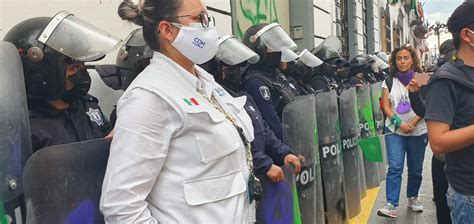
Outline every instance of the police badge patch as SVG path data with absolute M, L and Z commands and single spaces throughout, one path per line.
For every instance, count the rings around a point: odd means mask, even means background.
M 101 113 L 99 109 L 95 109 L 89 108 L 88 112 L 85 113 L 89 116 L 89 117 L 91 121 L 95 122 L 98 126 L 103 126 L 104 124 L 103 119 Z
M 268 101 L 269 100 L 271 99 L 271 96 L 269 88 L 266 86 L 260 86 L 259 89 L 260 93 L 264 99 Z

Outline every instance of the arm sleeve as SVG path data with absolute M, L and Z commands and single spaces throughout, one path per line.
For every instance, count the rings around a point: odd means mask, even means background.
M 265 153 L 265 148 L 264 150 L 265 144 L 263 134 L 263 132 L 259 133 L 255 133 L 255 138 L 253 142 L 252 143 L 252 152 L 254 167 L 254 171 L 256 175 L 266 175 L 266 174 L 272 165 L 273 164 L 273 160 L 266 154 Z
M 410 102 L 414 112 L 416 113 L 416 115 L 423 118 L 425 115 L 425 103 L 422 98 L 419 91 L 413 93 L 409 93 Z
M 279 138 L 277 138 L 273 131 L 272 131 L 266 122 L 264 122 L 264 130 L 266 143 L 267 154 L 270 155 L 276 165 L 281 166 L 285 165 L 284 164 L 284 157 L 289 154 L 294 154 L 291 150 L 289 146 L 283 143 L 282 142 Z
M 170 142 L 172 137 L 182 121 L 178 113 L 164 100 L 159 96 L 146 90 L 137 88 L 133 90 L 121 99 L 117 111 L 117 121 L 103 184 L 100 205 L 100 209 L 104 216 L 106 223 L 158 223 L 148 208 L 148 203 L 146 199 L 154 186 L 155 181 L 159 175 L 167 156 Z
M 428 90 L 426 101 L 426 105 L 425 120 L 433 120 L 446 123 L 450 125 L 453 123 L 455 112 L 456 105 L 455 90 L 453 87 L 452 89 L 449 81 L 444 79 L 440 79 L 431 83 Z
M 268 123 L 270 127 L 274 132 L 277 137 L 281 139 L 283 136 L 283 130 L 281 121 L 273 104 L 272 100 L 272 96 L 265 98 L 262 93 L 261 88 L 265 88 L 270 89 L 269 87 L 264 84 L 262 80 L 256 79 L 249 79 L 245 84 L 242 89 L 249 94 L 255 101 L 257 106 L 261 113 L 264 120 Z

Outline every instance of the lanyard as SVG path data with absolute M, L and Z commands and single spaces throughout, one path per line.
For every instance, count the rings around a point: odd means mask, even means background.
M 243 143 L 245 149 L 246 159 L 247 164 L 251 175 L 254 175 L 253 168 L 253 161 L 251 149 L 251 145 L 247 138 L 246 137 L 243 130 L 240 126 L 238 126 L 236 117 L 232 114 L 227 112 L 214 96 L 212 94 L 210 98 L 206 96 L 203 92 L 198 90 L 199 93 L 216 109 L 225 116 L 225 117 L 234 127 L 237 131 Z

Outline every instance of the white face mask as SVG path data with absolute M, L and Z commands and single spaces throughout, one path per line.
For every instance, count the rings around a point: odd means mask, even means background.
M 215 26 L 210 26 L 206 29 L 202 27 L 201 23 L 192 23 L 187 26 L 180 24 L 176 23 L 172 23 L 175 27 L 181 28 L 175 40 L 171 44 L 181 53 L 195 64 L 201 64 L 208 61 L 213 58 L 216 54 L 218 50 L 218 35 Z

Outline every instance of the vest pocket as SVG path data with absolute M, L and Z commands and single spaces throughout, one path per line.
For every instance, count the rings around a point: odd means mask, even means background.
M 194 206 L 206 204 L 226 199 L 242 193 L 246 191 L 246 183 L 245 179 L 241 170 L 240 169 L 225 174 L 202 178 L 183 182 L 184 195 L 186 201 L 188 205 Z
M 206 164 L 210 163 L 237 151 L 238 148 L 241 147 L 241 140 L 234 126 L 229 122 L 226 119 L 220 112 L 212 110 L 202 110 L 198 111 L 196 110 L 192 112 L 188 112 L 193 128 L 193 132 L 195 139 L 195 141 L 198 147 L 202 163 Z

